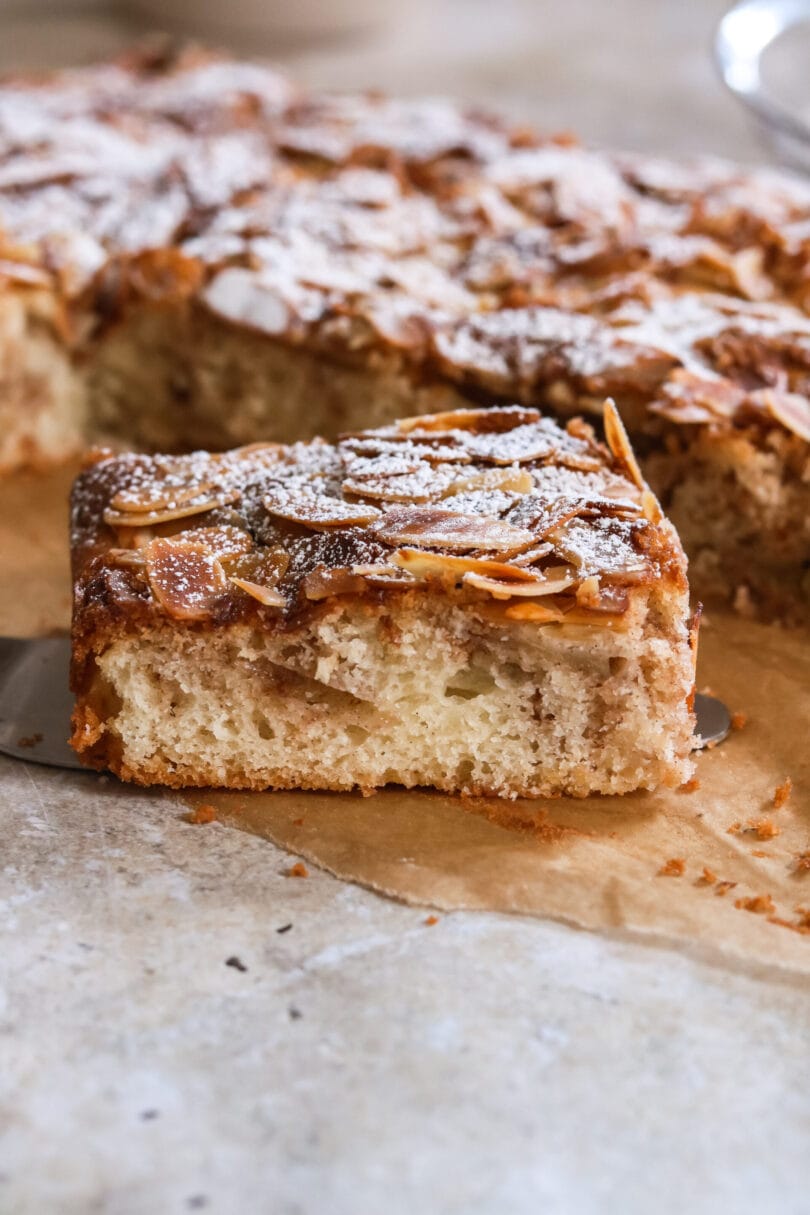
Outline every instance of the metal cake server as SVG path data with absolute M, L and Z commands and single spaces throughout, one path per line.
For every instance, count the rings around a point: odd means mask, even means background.
M 67 742 L 73 699 L 69 689 L 70 640 L 66 637 L 35 639 L 0 638 L 0 752 L 12 757 L 49 766 L 86 771 Z M 713 697 L 698 693 L 695 698 L 696 725 L 695 750 L 723 740 L 730 729 L 730 716 L 725 704 Z
M 12 757 L 50 766 L 87 771 L 68 744 L 69 724 L 73 701 L 69 686 L 70 640 L 66 637 L 30 639 L 0 638 L 0 751 Z

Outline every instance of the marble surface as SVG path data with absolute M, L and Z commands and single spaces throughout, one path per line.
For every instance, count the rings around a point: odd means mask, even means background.
M 807 991 L 711 967 L 690 958 L 533 920 L 457 912 L 427 926 L 425 911 L 389 902 L 316 871 L 303 881 L 284 876 L 291 859 L 263 840 L 219 826 L 189 826 L 174 798 L 124 789 L 108 778 L 67 774 L 0 759 L 0 1212 L 129 1215 L 206 1210 L 222 1215 L 379 1215 L 576 1215 L 734 1211 L 802 1215 L 810 1211 L 808 1060 L 810 1032 Z M 344 86 L 365 82 L 474 95 L 553 126 L 577 127 L 593 141 L 752 158 L 758 149 L 742 117 L 713 80 L 705 45 L 722 4 L 692 0 L 487 4 L 472 0 L 416 11 L 402 26 L 359 43 L 298 51 L 290 58 L 310 81 Z M 131 37 L 132 25 L 117 18 L 28 22 L 3 16 L 2 60 L 84 59 Z

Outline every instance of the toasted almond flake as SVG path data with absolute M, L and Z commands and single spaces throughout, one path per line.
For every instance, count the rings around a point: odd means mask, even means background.
M 234 557 L 252 552 L 254 548 L 254 543 L 251 535 L 241 528 L 232 525 L 192 528 L 182 532 L 183 541 L 202 543 L 221 558 L 226 557 Z
M 553 544 L 544 542 L 511 558 L 510 567 L 525 567 L 530 566 L 542 559 L 553 551 Z
M 110 509 L 104 511 L 103 519 L 106 524 L 113 527 L 150 527 L 204 513 L 236 502 L 240 496 L 238 490 L 228 493 L 206 498 L 182 506 L 149 512 L 143 511 L 122 512 Z
M 490 559 L 461 556 L 455 556 L 410 548 L 403 548 L 393 554 L 392 561 L 400 568 L 407 571 L 419 580 L 436 579 L 460 581 L 465 573 L 476 573 L 498 579 L 511 579 L 515 581 L 533 581 L 540 575 L 535 571 Z
M 217 496 L 216 486 L 210 482 L 183 487 L 157 486 L 165 492 L 149 494 L 143 497 L 138 496 L 137 487 L 124 490 L 115 495 L 111 500 L 110 507 L 114 510 L 127 513 L 153 513 L 163 510 L 171 510 L 193 503 L 196 499 Z
M 614 402 L 609 398 L 604 402 L 603 413 L 603 420 L 606 439 L 611 452 L 638 489 L 645 489 L 645 483 L 623 423 Z
M 123 567 L 143 568 L 145 564 L 145 557 L 142 549 L 110 548 L 106 553 L 106 560 L 118 566 Z
M 434 547 L 456 551 L 482 550 L 508 554 L 517 552 L 530 546 L 535 538 L 532 533 L 524 529 L 514 527 L 504 521 L 476 515 L 458 513 L 433 507 L 415 507 L 391 510 L 374 529 L 377 535 L 388 544 L 399 546 Z
M 275 494 L 267 493 L 262 500 L 265 509 L 272 515 L 317 530 L 340 527 L 368 525 L 380 516 L 380 511 L 375 506 L 349 502 L 322 494 L 298 494 L 281 491 Z
M 395 472 L 382 472 L 377 475 L 349 476 L 343 483 L 342 492 L 365 499 L 371 498 L 385 502 L 398 503 L 424 503 L 439 497 L 459 479 L 457 466 L 443 466 L 436 468 L 423 461 L 414 471 L 401 473 Z
M 769 390 L 763 390 L 760 394 L 770 415 L 782 425 L 794 434 L 810 443 L 810 401 L 806 398 L 795 393 L 776 392 Z
M 365 590 L 367 585 L 363 576 L 353 573 L 350 567 L 334 567 L 318 566 L 303 579 L 302 590 L 308 600 L 316 601 L 333 596 L 347 594 L 360 594 Z
M 273 587 L 261 585 L 238 577 L 230 576 L 229 581 L 250 596 L 265 606 L 284 607 L 288 604 L 286 597 Z
M 642 501 L 641 506 L 643 517 L 653 524 L 659 524 L 664 517 L 663 512 L 656 496 L 646 486 L 642 492 Z
M 600 603 L 600 586 L 599 577 L 592 575 L 583 580 L 577 589 L 576 594 L 576 600 L 578 605 L 582 607 L 593 608 L 598 608 Z
M 154 598 L 171 618 L 183 620 L 207 620 L 227 589 L 227 578 L 217 557 L 204 545 L 163 538 L 153 540 L 145 551 L 147 575 Z
M 491 578 L 476 572 L 469 572 L 464 575 L 462 580 L 464 584 L 489 593 L 495 598 L 502 599 L 514 597 L 539 597 L 560 593 L 573 585 L 577 578 L 570 572 L 561 572 L 565 567 L 556 567 L 544 573 L 544 577 L 538 577 L 529 581 L 504 580 Z
M 539 422 L 541 415 L 537 410 L 515 406 L 508 407 L 494 407 L 487 410 L 486 415 L 482 417 L 482 411 L 475 409 L 448 411 L 400 420 L 395 424 L 401 434 L 410 434 L 414 431 L 441 431 L 464 430 L 477 431 L 485 429 L 492 432 L 510 430 L 519 426 Z
M 357 564 L 351 567 L 351 573 L 363 578 L 368 582 L 373 584 L 396 587 L 413 585 L 416 579 L 404 569 L 392 565 L 384 564 L 369 565 Z
M 531 602 L 511 604 L 504 612 L 505 617 L 511 620 L 528 621 L 540 624 L 549 623 L 562 623 L 566 617 L 559 611 L 552 607 Z
M 491 491 L 497 489 L 523 495 L 530 493 L 535 482 L 528 471 L 510 467 L 481 470 L 471 475 L 458 478 L 439 496 L 445 500 L 458 494 L 480 490 Z

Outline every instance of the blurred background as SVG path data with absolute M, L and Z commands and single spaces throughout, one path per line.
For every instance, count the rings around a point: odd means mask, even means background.
M 110 53 L 154 30 L 166 31 L 250 55 L 272 57 L 311 85 L 340 88 L 377 87 L 402 93 L 443 93 L 492 105 L 545 128 L 576 130 L 586 141 L 659 152 L 712 152 L 749 161 L 767 155 L 742 110 L 720 85 L 709 54 L 713 31 L 730 0 L 82 0 L 0 0 L 0 66 L 3 70 L 86 62 Z

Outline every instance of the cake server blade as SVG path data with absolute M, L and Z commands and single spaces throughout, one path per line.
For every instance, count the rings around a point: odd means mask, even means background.
M 15 758 L 50 766 L 86 771 L 67 742 L 73 699 L 69 688 L 70 641 L 67 637 L 32 639 L 0 638 L 0 752 Z M 695 698 L 695 750 L 724 740 L 730 728 L 730 715 L 725 705 L 716 698 L 698 693 Z
M 65 637 L 32 639 L 0 638 L 0 752 L 13 757 L 45 765 L 86 771 L 68 744 L 73 699 L 69 687 L 70 639 Z

